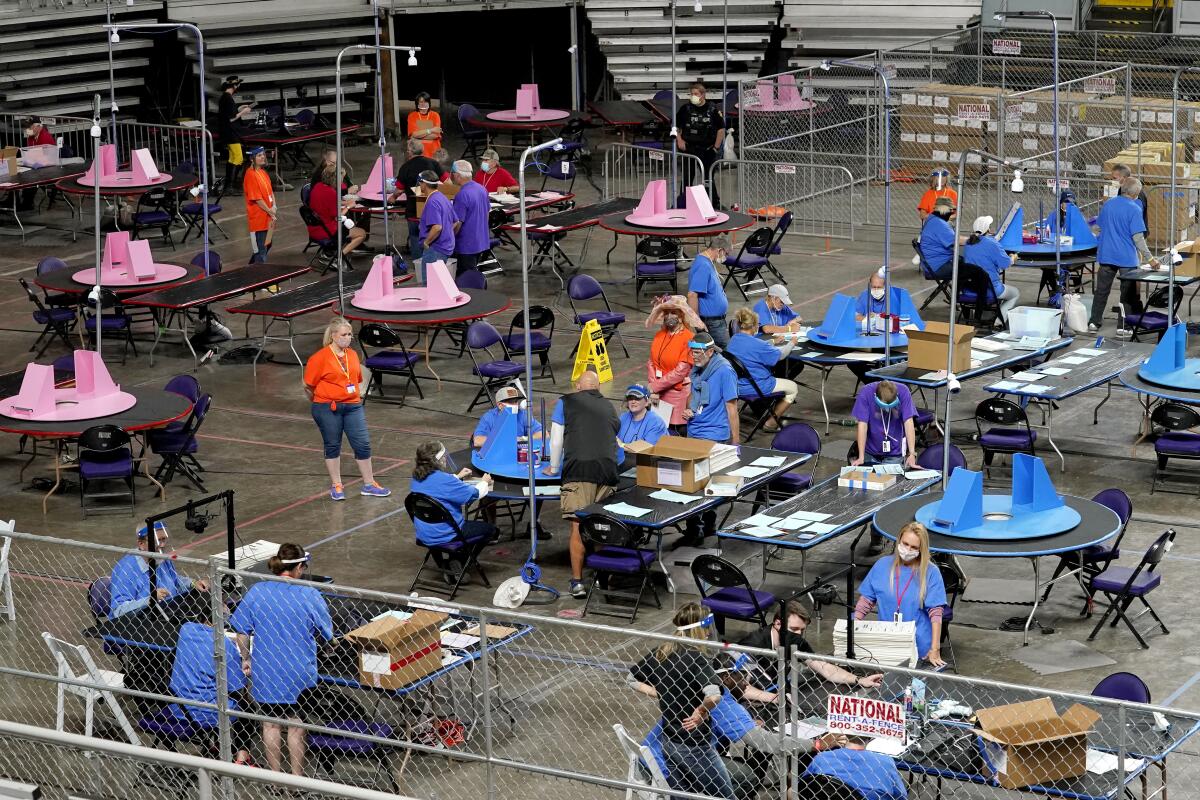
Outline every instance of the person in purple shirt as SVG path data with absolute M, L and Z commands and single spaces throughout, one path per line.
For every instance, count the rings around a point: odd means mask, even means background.
M 424 250 L 419 263 L 417 279 L 419 284 L 425 282 L 425 266 L 435 261 L 447 262 L 456 250 L 455 225 L 458 220 L 450 199 L 437 190 L 440 182 L 437 174 L 431 170 L 421 171 L 419 178 L 419 194 L 427 199 L 420 217 L 419 234 Z
M 451 180 L 459 189 L 453 200 L 453 207 L 458 220 L 455 224 L 457 275 L 477 267 L 480 255 L 488 249 L 490 244 L 490 234 L 488 223 L 490 205 L 487 189 L 472 180 L 473 170 L 470 161 L 460 160 L 453 163 Z
M 857 422 L 857 455 L 850 461 L 853 466 L 887 463 L 901 463 L 910 468 L 916 469 L 915 435 L 914 418 L 916 414 L 910 391 L 906 386 L 885 380 L 865 385 L 859 391 L 851 414 Z

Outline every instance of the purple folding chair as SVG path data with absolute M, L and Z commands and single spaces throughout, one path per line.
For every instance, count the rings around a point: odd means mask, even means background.
M 385 777 L 385 784 L 392 795 L 400 792 L 392 768 L 390 754 L 392 749 L 370 740 L 336 735 L 332 733 L 314 731 L 307 734 L 308 748 L 318 768 L 334 780 L 338 764 L 349 759 L 367 759 L 377 766 L 377 771 Z M 393 729 L 389 725 L 357 719 L 340 719 L 321 723 L 324 728 L 383 739 L 393 739 Z
M 574 314 L 574 323 L 582 328 L 587 322 L 594 320 L 599 324 L 606 344 L 615 336 L 620 343 L 626 357 L 630 357 L 619 328 L 627 320 L 624 314 L 613 311 L 599 282 L 589 275 L 581 273 L 572 277 L 568 283 L 569 303 Z M 605 307 L 601 310 L 581 311 L 576 306 L 577 301 L 593 300 L 599 297 Z M 574 348 L 568 356 L 574 355 Z
M 1169 459 L 1185 460 L 1194 462 L 1200 460 L 1200 435 L 1190 431 L 1200 424 L 1200 414 L 1194 408 L 1178 403 L 1162 403 L 1155 408 L 1151 416 L 1151 423 L 1166 430 L 1157 437 L 1155 443 L 1156 467 L 1152 481 L 1151 494 L 1156 491 L 1160 479 L 1182 475 L 1196 476 L 1195 472 L 1185 473 L 1180 471 L 1170 472 L 1167 468 Z M 1196 489 L 1200 493 L 1200 482 Z
M 943 465 L 945 444 L 939 443 L 928 446 L 918 454 L 917 463 L 921 469 L 941 471 Z M 950 459 L 949 463 L 951 475 L 955 469 L 960 467 L 964 468 L 968 466 L 966 458 L 961 449 L 954 445 L 950 445 Z
M 36 323 L 42 325 L 43 329 L 31 347 L 30 351 L 38 350 L 35 358 L 40 358 L 57 337 L 69 349 L 73 349 L 69 335 L 76 326 L 77 315 L 74 309 L 61 306 L 57 307 L 47 307 L 22 277 L 17 279 L 26 292 L 28 299 L 35 307 L 32 317 Z
M 211 404 L 211 395 L 205 393 L 197 399 L 183 428 L 177 431 L 159 430 L 151 430 L 147 436 L 149 447 L 153 453 L 160 456 L 162 460 L 155 473 L 155 479 L 165 485 L 172 480 L 176 472 L 181 472 L 199 491 L 206 491 L 199 473 L 205 470 L 195 457 L 198 447 L 196 436 L 205 418 Z
M 1133 623 L 1143 614 L 1149 613 L 1164 634 L 1169 634 L 1167 627 L 1145 598 L 1162 583 L 1162 574 L 1156 570 L 1175 539 L 1176 531 L 1170 528 L 1156 540 L 1145 553 L 1136 568 L 1110 566 L 1098 575 L 1091 578 L 1089 585 L 1092 591 L 1102 593 L 1109 602 L 1108 608 L 1088 637 L 1088 642 L 1093 640 L 1112 615 L 1110 626 L 1115 628 L 1119 621 L 1125 623 L 1143 649 L 1148 649 L 1149 645 Z M 1135 600 L 1144 605 L 1144 610 L 1132 618 L 1126 613 Z
M 85 518 L 89 511 L 114 510 L 110 505 L 89 505 L 87 501 L 92 498 L 128 497 L 131 516 L 135 510 L 136 498 L 133 478 L 134 462 L 130 446 L 130 436 L 116 425 L 101 425 L 88 428 L 78 438 L 78 466 L 80 478 L 80 499 Z M 118 481 L 125 482 L 128 491 L 109 490 L 101 492 L 89 492 L 89 487 L 101 482 L 109 484 Z
M 503 338 L 509 353 L 520 354 L 525 353 L 525 339 L 524 330 L 528 326 L 530 339 L 530 352 L 538 356 L 541 369 L 540 376 L 544 377 L 549 370 L 552 383 L 556 382 L 549 356 L 555 324 L 555 315 L 549 307 L 541 305 L 534 305 L 529 308 L 528 322 L 524 310 L 517 312 L 510 323 L 508 334 Z
M 525 369 L 523 365 L 511 360 L 510 354 L 503 338 L 490 323 L 480 320 L 470 324 L 467 330 L 466 341 L 467 350 L 473 363 L 473 373 L 479 378 L 481 386 L 468 407 L 468 412 L 482 402 L 491 403 L 496 390 L 522 374 Z M 502 358 L 494 359 L 490 350 L 497 346 L 502 352 Z M 488 360 L 483 360 L 475 354 L 481 350 Z
M 1093 604 L 1093 593 L 1087 587 L 1088 580 L 1106 570 L 1112 562 L 1120 557 L 1120 545 L 1133 512 L 1132 501 L 1125 492 L 1117 488 L 1110 488 L 1097 493 L 1091 500 L 1112 510 L 1120 518 L 1121 526 L 1116 536 L 1104 543 L 1091 546 L 1080 551 L 1059 554 L 1060 561 L 1042 597 L 1043 603 L 1047 600 L 1057 578 L 1068 569 L 1079 570 L 1080 585 L 1085 589 L 1086 601 L 1080 615 L 1091 616 Z
M 712 612 L 718 634 L 724 635 L 726 617 L 755 623 L 761 628 L 767 627 L 768 621 L 767 613 L 777 602 L 776 596 L 766 591 L 753 589 L 746 575 L 735 565 L 715 555 L 706 553 L 695 558 L 691 565 L 692 574 L 701 596 L 701 604 Z
M 771 449 L 785 452 L 810 454 L 807 471 L 794 471 L 786 473 L 772 480 L 768 485 L 762 498 L 765 502 L 772 503 L 798 494 L 806 490 L 812 485 L 821 450 L 821 439 L 817 431 L 810 425 L 800 422 L 784 425 L 774 436 L 771 443 Z
M 656 606 L 662 608 L 659 596 L 650 578 L 650 570 L 656 559 L 656 551 L 642 546 L 646 544 L 647 531 L 633 529 L 618 520 L 601 515 L 589 515 L 580 521 L 580 534 L 591 550 L 585 557 L 585 567 L 594 570 L 582 615 L 586 616 L 589 612 L 626 619 L 632 624 L 648 587 Z M 609 584 L 614 575 L 634 579 L 634 585 L 627 589 L 617 589 Z M 592 599 L 598 588 L 605 601 L 593 606 Z M 632 601 L 632 608 L 615 606 L 613 600 Z

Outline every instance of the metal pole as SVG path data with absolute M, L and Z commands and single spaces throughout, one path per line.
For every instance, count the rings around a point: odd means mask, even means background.
M 381 167 L 386 163 L 386 141 L 383 102 L 382 75 L 382 52 L 378 0 L 372 0 L 374 24 L 374 45 L 376 49 L 376 76 L 375 99 Z M 381 169 L 381 195 L 383 202 L 383 213 L 385 253 L 390 253 L 390 221 L 388 210 L 389 194 L 387 190 L 387 174 Z M 335 176 L 340 209 L 341 192 L 340 188 L 342 179 L 340 169 Z M 338 108 L 340 113 L 341 102 L 339 97 Z
M 480 664 L 483 675 L 482 680 L 481 702 L 483 706 L 484 752 L 486 759 L 486 783 L 488 800 L 495 800 L 497 795 L 496 782 L 496 767 L 494 759 L 494 742 L 492 713 L 491 657 L 489 651 L 489 637 L 487 631 L 488 624 L 487 613 L 482 613 L 478 622 L 480 653 Z M 529 442 L 530 464 L 534 463 L 532 443 L 532 438 Z
M 93 141 L 93 159 L 92 163 L 93 181 L 95 259 L 95 284 L 92 294 L 95 310 L 95 351 L 102 357 L 102 306 L 100 299 L 102 281 L 101 274 L 102 252 L 101 209 L 100 186 L 101 177 L 100 138 L 101 134 L 100 123 L 100 96 L 97 92 L 94 96 L 93 109 L 93 125 L 90 131 Z
M 375 50 L 377 53 L 382 50 L 387 50 L 393 53 L 404 50 L 414 55 L 423 48 L 416 46 L 392 45 L 377 45 L 352 44 L 341 49 L 335 59 L 335 178 L 340 188 L 340 179 L 342 168 L 342 73 L 341 59 L 349 51 Z M 339 201 L 339 209 L 336 234 L 338 290 L 337 311 L 339 315 L 344 314 L 344 277 L 341 261 L 344 227 Z M 387 205 L 386 176 L 383 176 L 385 212 L 384 218 L 385 232 L 388 224 L 386 212 Z M 381 131 L 381 152 L 385 152 L 385 141 Z M 379 82 L 377 71 L 377 87 Z
M 578 2 L 572 2 L 569 7 L 570 27 L 571 79 L 571 109 L 577 112 L 581 110 L 580 65 L 579 40 Z
M 670 132 L 671 140 L 671 189 L 668 203 L 670 207 L 674 207 L 678 193 L 677 163 L 678 153 L 678 141 L 679 137 L 677 123 L 678 97 L 676 71 L 677 50 L 676 27 L 676 8 L 677 0 L 670 0 L 671 18 L 671 88 L 672 94 L 671 101 L 672 105 L 671 128 Z
M 115 115 L 118 109 L 115 99 L 115 87 L 112 40 L 111 31 L 106 37 L 109 87 L 110 91 L 110 128 L 112 143 L 116 144 L 116 122 Z M 106 0 L 106 28 L 110 27 L 112 23 L 111 0 Z
M 730 111 L 725 104 L 727 96 L 727 77 L 729 56 L 728 27 L 728 0 L 722 0 L 723 11 L 722 74 L 722 109 L 726 124 L 728 127 L 728 118 Z
M 1168 310 L 1169 324 L 1175 324 L 1174 299 L 1176 273 L 1176 238 L 1177 172 L 1177 124 L 1179 85 L 1182 73 L 1196 71 L 1195 67 L 1180 67 L 1175 70 L 1173 78 L 1172 101 L 1171 171 L 1169 209 L 1170 228 L 1168 234 L 1168 259 L 1169 263 L 1168 294 Z
M 526 394 L 526 413 L 532 418 L 534 392 L 532 360 L 529 356 L 532 351 L 528 312 L 530 300 L 529 293 L 529 272 L 526 195 L 526 165 L 528 156 L 546 149 L 561 149 L 562 137 L 527 148 L 522 153 L 518 164 L 519 196 L 519 227 L 521 258 L 523 315 L 525 315 L 523 328 L 525 360 Z M 529 529 L 532 559 L 536 557 L 537 533 L 537 516 L 536 472 L 541 462 L 533 457 L 532 434 L 529 438 L 528 479 L 529 503 Z M 543 438 L 550 432 L 544 430 Z

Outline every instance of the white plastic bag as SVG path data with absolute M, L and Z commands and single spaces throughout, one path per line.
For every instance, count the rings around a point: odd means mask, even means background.
M 722 158 L 726 160 L 736 160 L 737 157 L 734 136 L 735 132 L 733 128 L 729 128 L 723 140 L 723 149 Z
M 1067 293 L 1063 295 L 1062 305 L 1064 332 L 1079 334 L 1088 333 L 1088 311 L 1079 294 Z

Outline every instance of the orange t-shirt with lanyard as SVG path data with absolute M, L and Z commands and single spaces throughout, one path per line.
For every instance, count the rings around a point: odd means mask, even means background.
M 948 186 L 940 190 L 931 188 L 926 190 L 918 206 L 918 210 L 923 211 L 927 214 L 932 214 L 936 200 L 944 197 L 948 198 L 957 206 L 958 198 L 957 191 Z
M 329 404 L 334 411 L 338 404 L 359 404 L 361 400 L 358 388 L 362 381 L 362 370 L 356 350 L 346 349 L 340 357 L 333 351 L 332 345 L 323 348 L 311 356 L 305 367 L 304 382 L 313 392 L 313 403 Z

